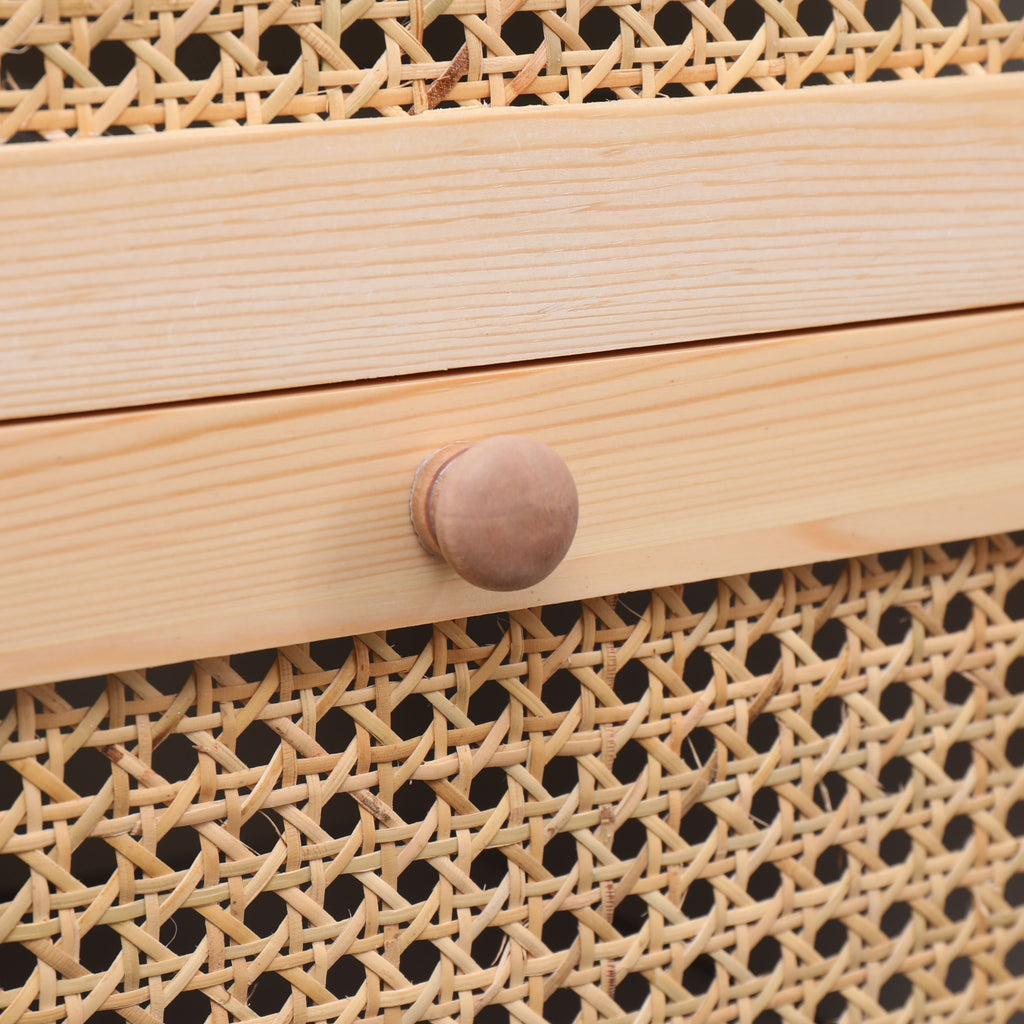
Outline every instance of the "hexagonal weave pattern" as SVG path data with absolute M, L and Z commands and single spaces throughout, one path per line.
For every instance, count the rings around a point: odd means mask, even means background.
M 1024 871 L 1024 537 L 1004 537 L 344 639 L 16 691 L 2 719 L 0 923 L 0 1021 L 195 1021 L 614 1022 L 1006 1022 L 1023 1007 Z
M 982 74 L 1020 67 L 1024 52 L 1024 9 L 1018 0 L 703 0 L 217 0 L 0 0 L 0 140 L 184 128 L 418 113 L 440 105 L 565 104 L 596 100 L 797 88 L 805 85 L 858 83 L 880 78 L 928 78 L 951 72 Z

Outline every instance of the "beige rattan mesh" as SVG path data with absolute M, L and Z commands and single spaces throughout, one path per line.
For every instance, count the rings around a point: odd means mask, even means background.
M 0 1021 L 166 1020 L 443 1021 L 789 1022 L 1007 1022 L 1023 1005 L 1024 919 L 1024 747 L 1024 538 L 997 537 L 951 546 L 405 630 L 15 692 L 2 723 L 2 872 Z
M 1024 59 L 1024 9 L 1019 0 L 638 0 L 185 0 L 0 0 L 0 140 L 161 128 L 346 118 L 366 114 L 405 115 L 443 104 L 504 106 L 514 102 L 577 103 L 590 100 L 802 87 L 807 84 L 861 82 L 884 77 L 931 77 L 954 70 L 972 74 L 998 72 Z

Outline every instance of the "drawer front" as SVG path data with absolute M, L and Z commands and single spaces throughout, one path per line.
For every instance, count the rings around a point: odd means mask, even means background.
M 0 560 L 17 584 L 0 595 L 0 648 L 6 686 L 323 638 L 327 636 L 548 603 L 1017 528 L 1024 520 L 1024 422 L 1018 414 L 1024 382 L 1024 331 L 1018 309 L 518 368 L 12 425 L 0 430 Z M 408 504 L 413 475 L 422 458 L 446 444 L 506 433 L 527 434 L 553 447 L 568 462 L 580 493 L 579 531 L 565 561 L 543 584 L 510 596 L 476 590 L 420 547 L 410 526 Z
M 1020 534 L 522 610 L 19 690 L 6 697 L 0 775 L 8 809 L 0 820 L 4 899 L 0 922 L 5 978 L 0 1019 L 27 1023 L 121 1017 L 136 1023 L 205 1018 L 323 1021 L 598 1021 L 963 1020 L 1003 1024 L 1020 1010 L 1024 888 L 1024 547 Z

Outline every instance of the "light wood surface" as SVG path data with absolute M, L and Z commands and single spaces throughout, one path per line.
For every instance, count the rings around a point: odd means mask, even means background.
M 2 330 L 0 334 L 0 419 L 116 407 L 771 331 L 1021 302 L 1024 293 L 1024 72 L 986 76 L 564 108 L 435 112 L 405 120 L 171 133 L 149 137 L 10 146 L 0 151 Z
M 578 598 L 1024 527 L 1024 310 L 1016 309 L 539 365 L 10 425 L 0 430 L 0 566 L 0 658 L 5 686 L 303 641 L 350 632 Z M 528 434 L 550 445 L 566 460 L 580 490 L 580 526 L 565 563 L 535 590 L 508 595 L 476 590 L 419 547 L 408 518 L 409 489 L 421 459 L 445 443 L 511 432 Z

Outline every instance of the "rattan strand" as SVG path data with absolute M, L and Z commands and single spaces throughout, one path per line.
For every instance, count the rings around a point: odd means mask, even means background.
M 596 99 L 641 98 L 863 82 L 882 77 L 928 78 L 952 71 L 973 74 L 1000 72 L 1024 59 L 1024 21 L 1018 0 L 935 1 L 900 0 L 715 0 L 600 0 L 301 0 L 0 0 L 0 140 L 89 136 L 119 129 L 136 131 L 345 118 L 369 114 L 406 115 L 442 105 L 503 106 L 518 102 L 577 103 Z
M 0 1021 L 166 1020 L 423 1021 L 734 1021 L 1005 1022 L 1024 1005 L 1019 963 L 1024 946 L 1024 774 L 1019 769 L 1024 702 L 1024 539 L 1000 538 L 529 611 L 17 691 L 1 724 L 3 884 Z

